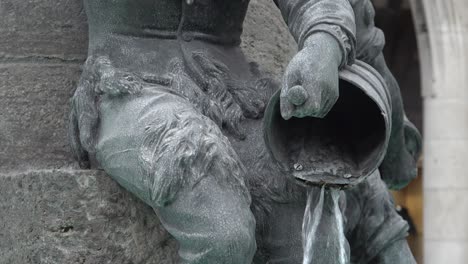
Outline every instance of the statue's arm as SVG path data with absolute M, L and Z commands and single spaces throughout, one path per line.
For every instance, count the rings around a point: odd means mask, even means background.
M 338 43 L 341 55 L 341 59 L 340 66 L 353 63 L 355 55 L 356 39 L 356 30 L 354 12 L 349 0 L 274 0 L 281 12 L 284 19 L 288 26 L 291 33 L 296 40 L 300 49 L 307 45 L 307 41 L 314 35 L 319 32 L 326 33 L 333 37 Z
M 392 264 L 396 263 L 401 264 L 417 264 L 416 260 L 415 260 L 406 240 L 407 239 L 402 239 L 395 242 L 391 245 L 381 251 L 377 257 L 371 261 L 371 264 Z
M 281 114 L 284 119 L 295 117 L 301 118 L 308 116 L 323 118 L 329 112 L 338 99 L 339 93 L 338 69 L 354 62 L 356 42 L 356 28 L 353 8 L 348 0 L 274 0 L 289 28 L 299 47 L 299 52 L 290 62 L 283 76 L 280 100 Z

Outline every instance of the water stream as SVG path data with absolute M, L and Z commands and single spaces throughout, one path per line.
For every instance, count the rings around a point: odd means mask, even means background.
M 344 230 L 343 216 L 339 204 L 340 190 L 335 188 L 327 189 L 323 187 L 309 187 L 306 207 L 302 226 L 303 234 L 302 233 L 304 251 L 303 264 L 349 264 L 349 246 L 345 237 Z

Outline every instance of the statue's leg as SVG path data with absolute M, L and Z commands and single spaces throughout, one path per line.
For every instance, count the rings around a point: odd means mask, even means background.
M 351 264 L 412 264 L 416 263 L 408 246 L 406 239 L 408 227 L 406 222 L 397 214 L 389 192 L 377 172 L 367 180 L 353 189 L 344 191 L 345 195 L 344 210 L 346 241 L 350 248 L 351 258 Z M 302 222 L 306 203 L 298 201 L 291 203 L 277 204 L 272 202 L 270 211 L 265 221 L 266 230 L 260 244 L 262 255 L 257 257 L 261 261 L 257 263 L 279 263 L 283 264 L 290 263 L 301 263 L 303 258 L 302 237 Z M 328 225 L 332 222 L 324 220 L 323 224 Z
M 397 212 L 394 205 L 393 200 L 385 184 L 381 179 L 378 171 L 377 171 L 363 182 L 354 188 L 346 191 L 346 211 L 345 213 L 347 221 L 346 227 L 347 235 L 351 250 L 351 259 L 353 263 L 366 264 L 364 263 L 381 264 L 399 263 L 406 264 L 411 264 L 416 263 L 407 243 L 406 238 L 408 234 L 408 225 Z
M 143 94 L 138 96 L 127 96 L 116 98 L 103 98 L 100 104 L 101 121 L 97 149 L 97 158 L 100 165 L 116 180 L 155 209 L 164 226 L 179 242 L 179 253 L 182 263 L 191 263 L 215 264 L 222 263 L 245 264 L 251 263 L 256 248 L 255 239 L 255 221 L 250 209 L 250 196 L 243 181 L 244 169 L 228 140 L 211 120 L 200 114 L 186 99 L 162 89 L 152 88 L 143 90 Z
M 410 121 L 405 120 L 405 116 L 401 94 L 399 85 L 390 71 L 387 66 L 382 53 L 370 64 L 378 70 L 385 80 L 392 99 L 392 131 L 386 156 L 379 169 L 383 179 L 391 189 L 401 189 L 409 184 L 417 175 L 417 160 L 419 159 L 420 149 L 412 151 L 411 146 L 421 141 L 420 135 Z M 417 132 L 412 136 L 409 132 L 405 121 Z
M 179 198 L 170 204 L 156 210 L 164 226 L 178 241 L 180 246 L 179 253 L 183 263 L 196 263 L 205 264 L 216 263 L 251 264 L 256 248 L 254 230 L 255 222 L 243 198 L 233 191 L 220 185 L 215 177 L 210 176 L 205 178 L 195 185 L 181 191 Z
M 391 245 L 386 248 L 381 252 L 379 254 L 370 264 L 392 264 L 396 263 L 403 264 L 416 264 L 416 262 L 405 238 L 392 243 Z
M 265 230 L 261 239 L 259 239 L 259 249 L 257 253 L 258 264 L 264 263 L 279 264 L 293 264 L 302 263 L 304 258 L 303 237 L 303 232 L 302 228 L 306 206 L 306 199 L 305 194 L 302 200 L 290 200 L 285 203 L 271 203 L 268 215 L 264 222 Z M 313 213 L 312 218 L 314 222 L 317 221 L 318 225 L 316 230 L 311 238 L 314 242 L 311 251 L 313 263 L 339 263 L 340 250 L 344 250 L 349 257 L 349 244 L 345 238 L 341 244 L 340 239 L 343 234 L 338 227 L 340 223 L 334 210 L 333 199 L 329 190 L 326 190 L 324 196 L 324 205 L 317 208 L 323 211 L 319 214 L 314 214 L 319 203 L 321 192 L 321 188 L 318 187 L 311 190 L 312 200 L 311 209 Z M 341 193 L 339 205 L 341 210 L 344 210 L 345 194 Z M 339 247 L 340 244 L 344 247 Z
M 255 264 L 271 263 L 272 264 L 293 264 L 302 263 L 303 256 L 302 237 L 302 225 L 305 207 L 305 202 L 296 202 L 282 204 L 276 203 L 271 204 L 270 212 L 268 213 L 268 217 L 264 219 L 264 229 L 259 245 L 259 251 L 256 256 L 256 260 Z

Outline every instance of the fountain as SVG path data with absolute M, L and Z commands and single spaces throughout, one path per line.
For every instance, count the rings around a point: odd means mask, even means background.
M 385 155 L 391 131 L 391 110 L 390 97 L 381 76 L 371 67 L 363 62 L 358 62 L 352 66 L 348 66 L 340 72 L 340 98 L 324 119 L 310 117 L 285 120 L 280 116 L 279 93 L 274 96 L 267 107 L 264 126 L 265 140 L 271 154 L 285 173 L 307 188 L 307 203 L 302 226 L 304 255 L 303 264 L 317 263 L 345 264 L 350 262 L 349 246 L 345 238 L 342 212 L 339 203 L 341 190 L 355 186 L 377 170 Z

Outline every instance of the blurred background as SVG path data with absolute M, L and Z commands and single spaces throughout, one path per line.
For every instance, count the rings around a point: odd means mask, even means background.
M 420 56 L 418 51 L 418 47 L 416 31 L 410 3 L 408 0 L 392 0 L 388 1 L 380 0 L 373 0 L 376 11 L 376 26 L 384 31 L 386 38 L 386 45 L 384 51 L 385 57 L 388 65 L 400 85 L 406 113 L 408 117 L 423 134 L 423 109 Z M 396 205 L 400 213 L 410 224 L 410 235 L 408 241 L 415 257 L 419 263 L 423 263 L 423 234 L 424 230 L 423 223 L 423 184 L 422 157 L 419 166 L 419 176 L 409 186 L 402 190 L 392 192 L 394 196 Z
M 407 115 L 423 134 L 424 140 L 424 152 L 419 164 L 419 177 L 403 190 L 393 193 L 397 206 L 401 213 L 411 224 L 409 243 L 419 263 L 468 263 L 468 232 L 466 221 L 468 214 L 468 174 L 465 170 L 468 133 L 467 89 L 468 51 L 468 1 L 392 0 L 373 0 L 376 11 L 376 25 L 385 32 L 387 44 L 385 48 L 386 60 L 400 85 Z

